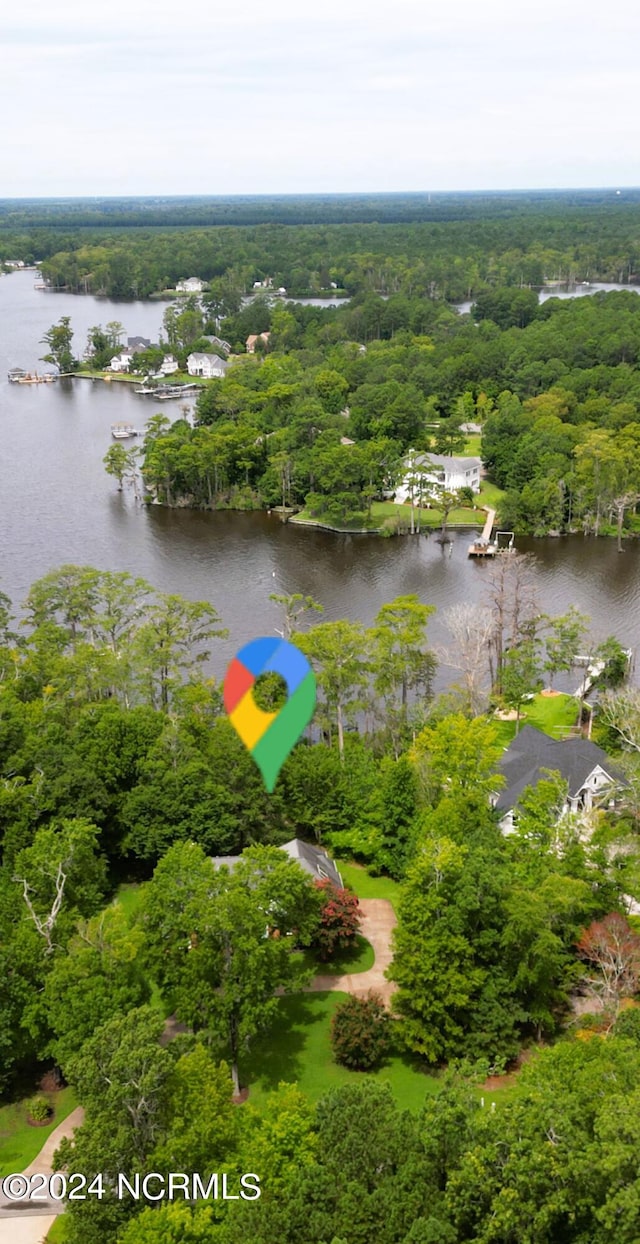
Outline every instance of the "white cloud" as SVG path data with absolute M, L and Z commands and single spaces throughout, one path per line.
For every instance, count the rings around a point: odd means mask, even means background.
M 300 190 L 428 189 L 638 182 L 634 155 L 638 145 L 636 53 L 640 14 L 624 0 L 616 7 L 614 29 L 609 7 L 590 13 L 574 0 L 474 1 L 396 0 L 390 7 L 375 0 L 326 0 L 311 10 L 294 0 L 249 1 L 226 9 L 197 0 L 176 7 L 165 0 L 110 0 L 108 7 L 61 0 L 48 24 L 40 0 L 25 0 L 2 33 L 5 50 L 0 88 L 0 155 L 4 195 L 132 193 L 281 192 Z

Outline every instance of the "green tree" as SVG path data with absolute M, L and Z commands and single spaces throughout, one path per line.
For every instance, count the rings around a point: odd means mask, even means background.
M 69 1064 L 68 1075 L 85 1109 L 85 1120 L 72 1138 L 64 1138 L 54 1155 L 54 1169 L 77 1169 L 85 1174 L 89 1185 L 99 1174 L 104 1177 L 104 1200 L 93 1196 L 69 1203 L 65 1227 L 71 1244 L 101 1244 L 106 1239 L 114 1239 L 135 1210 L 133 1202 L 116 1198 L 114 1192 L 120 1172 L 132 1181 L 135 1171 L 147 1170 L 148 1159 L 162 1135 L 169 1102 L 169 1086 L 174 1061 L 172 1053 L 159 1044 L 164 1025 L 162 1014 L 149 1007 L 141 1007 L 110 1019 L 96 1030 Z
M 38 830 L 31 845 L 18 853 L 15 859 L 13 881 L 20 891 L 26 910 L 25 914 L 42 940 L 44 953 L 50 956 L 54 952 L 61 929 L 69 931 L 69 922 L 79 915 L 89 916 L 95 912 L 106 889 L 106 872 L 104 860 L 97 854 L 97 828 L 80 818 L 61 822 L 60 828 L 44 827 Z
M 344 734 L 347 725 L 365 705 L 370 663 L 366 632 L 360 624 L 344 620 L 317 624 L 311 631 L 297 636 L 296 643 L 310 660 L 315 670 L 327 729 L 331 730 L 333 722 L 337 728 L 339 754 L 344 755 Z
M 518 644 L 509 648 L 505 654 L 502 675 L 502 693 L 505 703 L 516 711 L 516 735 L 519 730 L 522 705 L 542 687 L 542 673 L 540 664 L 539 643 L 536 639 L 524 639 Z
M 218 869 L 194 844 L 174 845 L 157 867 L 145 899 L 145 918 L 151 963 L 157 977 L 175 1007 L 178 1016 L 197 1030 L 205 1029 L 229 1055 L 235 1092 L 239 1093 L 239 1059 L 253 1037 L 270 1023 L 278 1006 L 275 990 L 297 988 L 305 978 L 304 968 L 292 953 L 296 941 L 308 942 L 318 921 L 318 894 L 298 864 L 275 847 L 253 847 L 246 851 L 230 873 L 225 867 Z
M 46 980 L 44 994 L 48 1020 L 55 1035 L 52 1050 L 59 1065 L 66 1072 L 85 1040 L 92 1036 L 97 1027 L 111 1019 L 149 1001 L 150 989 L 141 967 L 142 933 L 140 929 L 130 929 L 121 907 L 110 907 L 88 921 L 80 921 L 77 932 L 70 940 L 66 954 L 58 956 Z
M 487 798 L 501 787 L 501 779 L 495 770 L 502 751 L 495 725 L 481 717 L 470 720 L 459 712 L 447 716 L 435 724 L 425 726 L 416 738 L 409 755 L 414 764 L 427 799 L 435 804 L 446 795 L 467 797 L 477 795 Z
M 543 667 L 550 674 L 550 687 L 552 687 L 554 675 L 564 671 L 569 673 L 575 668 L 575 658 L 582 650 L 588 632 L 587 628 L 588 618 L 577 610 L 575 606 L 571 606 L 566 615 L 548 619 L 548 632 L 545 637 L 546 660 Z
M 172 1172 L 199 1173 L 204 1178 L 217 1171 L 234 1167 L 241 1136 L 241 1121 L 232 1101 L 232 1082 L 229 1069 L 225 1063 L 217 1063 L 200 1042 L 177 1060 L 167 1082 L 168 1107 L 162 1139 L 152 1154 L 149 1168 L 164 1173 Z
M 370 632 L 374 687 L 383 702 L 385 719 L 390 726 L 396 745 L 398 741 L 397 727 L 406 727 L 409 693 L 420 691 L 425 698 L 429 696 L 436 663 L 435 657 L 428 647 L 426 634 L 428 621 L 435 611 L 433 606 L 423 605 L 416 594 L 396 597 L 391 603 L 383 605 L 376 616 L 374 626 Z
M 71 327 L 71 321 L 69 316 L 62 316 L 58 324 L 54 324 L 44 335 L 42 342 L 50 347 L 48 353 L 43 356 L 41 360 L 56 365 L 60 373 L 67 373 L 74 370 L 77 364 L 71 349 L 73 334 Z
M 117 479 L 119 492 L 123 490 L 124 481 L 135 480 L 136 475 L 138 451 L 136 449 L 128 450 L 117 444 L 112 444 L 102 460 L 107 473 Z
M 229 632 L 218 626 L 219 617 L 215 609 L 207 602 L 191 602 L 176 594 L 158 594 L 155 602 L 149 607 L 145 620 L 136 632 L 132 655 L 139 671 L 139 680 L 153 704 L 159 706 L 164 712 L 168 711 L 172 694 L 178 685 L 183 673 L 194 669 L 208 659 L 209 651 L 202 646 L 211 638 L 225 638 Z
M 268 598 L 282 609 L 282 627 L 277 631 L 285 641 L 290 642 L 293 636 L 298 631 L 298 621 L 308 612 L 323 613 L 323 606 L 316 601 L 312 596 L 299 593 L 285 594 L 271 593 Z

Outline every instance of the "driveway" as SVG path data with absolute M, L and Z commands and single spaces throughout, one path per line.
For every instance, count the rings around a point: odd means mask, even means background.
M 16 1208 L 16 1204 L 6 1200 L 0 1193 L 0 1244 L 42 1244 L 56 1216 L 64 1210 L 64 1202 L 44 1200 L 32 1203 L 30 1207 Z M 63 1138 L 72 1136 L 75 1129 L 81 1125 L 84 1117 L 84 1110 L 79 1106 L 48 1136 L 36 1158 L 22 1173 L 25 1177 L 36 1174 L 50 1175 L 52 1171 L 52 1161 L 54 1152 Z
M 360 932 L 372 945 L 375 957 L 373 968 L 363 972 L 338 976 L 328 975 L 317 975 L 306 989 L 313 991 L 339 990 L 360 997 L 373 990 L 381 994 L 386 1005 L 390 1008 L 391 998 L 397 987 L 395 983 L 387 980 L 384 974 L 392 959 L 391 940 L 392 931 L 397 922 L 393 906 L 387 899 L 361 899 L 360 908 L 363 915 Z

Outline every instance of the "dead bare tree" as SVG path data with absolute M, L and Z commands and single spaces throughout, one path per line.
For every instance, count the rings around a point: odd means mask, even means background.
M 582 934 L 576 945 L 579 956 L 597 970 L 585 977 L 584 982 L 592 995 L 600 1000 L 603 1010 L 616 1015 L 623 997 L 632 995 L 637 991 L 640 980 L 640 936 L 633 931 L 623 916 L 615 911 L 600 921 L 594 921 Z
M 437 653 L 440 660 L 451 668 L 461 672 L 461 687 L 464 692 L 466 710 L 475 717 L 486 708 L 491 679 L 491 653 L 495 638 L 495 619 L 491 610 L 481 605 L 469 603 L 461 603 L 448 608 L 444 614 L 444 620 L 453 640 L 452 645 L 440 648 Z
M 46 955 L 52 954 L 55 948 L 52 938 L 53 931 L 62 903 L 67 876 L 64 871 L 63 862 L 58 862 L 55 878 L 55 896 L 50 910 L 46 916 L 39 916 L 35 909 L 29 896 L 33 889 L 29 884 L 26 878 L 18 876 L 14 876 L 13 880 L 23 886 L 23 896 L 30 916 L 39 935 L 44 938 L 46 945 Z
M 506 552 L 497 556 L 488 571 L 488 582 L 485 600 L 493 616 L 494 632 L 491 647 L 491 680 L 495 692 L 501 693 L 505 651 L 525 640 L 533 638 L 541 616 L 536 596 L 533 572 L 534 562 L 532 555 L 527 553 Z
M 606 691 L 601 695 L 599 703 L 599 715 L 601 720 L 618 735 L 624 746 L 629 750 L 635 752 L 640 752 L 640 689 L 628 686 L 619 691 Z

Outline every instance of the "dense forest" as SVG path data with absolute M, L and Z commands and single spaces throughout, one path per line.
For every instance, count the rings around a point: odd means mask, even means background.
M 74 1087 L 87 1114 L 73 1141 L 63 1141 L 56 1162 L 84 1174 L 94 1193 L 69 1203 L 64 1228 L 67 1244 L 272 1241 L 413 1244 L 419 1240 L 597 1244 L 614 1227 L 621 1244 L 635 1240 L 635 1213 L 624 1200 L 637 1181 L 635 1103 L 640 1066 L 638 1012 L 628 1003 L 640 980 L 640 939 L 627 918 L 628 895 L 638 890 L 637 769 L 629 766 L 627 795 L 614 813 L 596 812 L 588 836 L 572 818 L 556 824 L 566 788 L 555 773 L 523 796 L 517 831 L 503 837 L 489 800 L 501 747 L 486 710 L 493 675 L 507 704 L 519 702 L 509 674 L 513 655 L 537 637 L 539 672 L 565 668 L 584 618 L 543 618 L 527 586 L 528 560 L 517 556 L 491 571 L 486 605 L 448 619 L 461 683 L 437 703 L 430 694 L 436 659 L 427 640 L 431 608 L 410 595 L 384 605 L 371 629 L 350 621 L 322 622 L 318 602 L 299 596 L 273 597 L 275 625 L 305 652 L 317 675 L 319 701 L 316 730 L 296 746 L 271 797 L 223 714 L 219 688 L 203 674 L 207 650 L 224 631 L 214 606 L 161 593 L 127 574 L 66 565 L 32 585 L 19 629 L 2 597 L 0 648 L 0 925 L 5 986 L 0 1003 L 1 1083 L 9 1094 L 50 1066 Z M 392 975 L 398 986 L 392 1045 L 415 1075 L 416 1111 L 402 1112 L 383 1079 L 355 1077 L 312 1103 L 292 1084 L 238 1108 L 232 1088 L 246 1081 L 248 1062 L 281 1014 L 276 991 L 295 994 L 309 978 L 309 959 L 326 911 L 326 894 L 276 848 L 294 835 L 321 842 L 400 882 Z M 208 1173 L 226 1171 L 233 1200 L 154 1206 L 110 1192 L 119 1171 L 132 1181 L 137 1171 Z M 622 764 L 640 747 L 640 708 L 635 691 L 604 691 L 600 736 Z M 519 1091 L 490 1112 L 477 1090 L 479 1080 L 545 1043 L 519 1077 Z M 592 991 L 594 1014 L 572 1024 L 571 999 L 577 987 Z M 260 1199 L 239 1197 L 242 1172 L 255 1172 L 264 1187 Z M 234 854 L 248 848 L 233 872 L 213 866 L 211 854 Z M 491 660 L 467 638 L 489 623 Z M 614 973 L 606 968 L 607 935 L 620 947 Z M 184 1025 L 181 1035 L 167 1040 L 168 1015 Z M 450 1068 L 434 1081 L 428 1068 Z
M 349 292 L 405 293 L 457 302 L 496 284 L 541 285 L 548 279 L 634 281 L 640 270 L 640 239 L 637 222 L 637 192 L 627 190 L 618 198 L 613 191 L 572 194 L 419 196 L 329 196 L 325 199 L 167 200 L 37 202 L 0 201 L 0 258 L 38 262 L 53 287 L 104 294 L 114 298 L 145 297 L 174 286 L 179 278 L 195 274 L 208 281 L 223 278 L 244 294 L 267 275 L 295 297 L 336 286 Z

